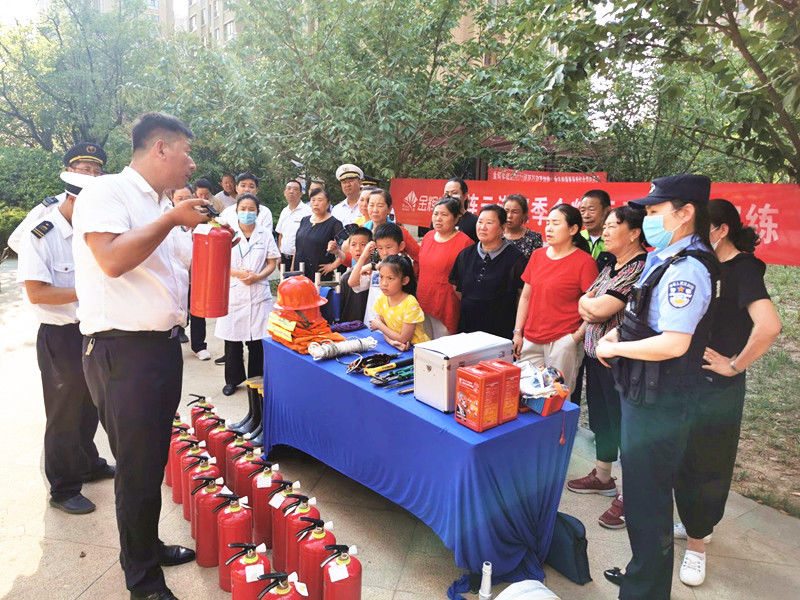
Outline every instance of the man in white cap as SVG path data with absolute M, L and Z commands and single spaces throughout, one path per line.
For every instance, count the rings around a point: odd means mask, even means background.
M 82 482 L 115 477 L 115 469 L 100 457 L 93 441 L 99 419 L 84 376 L 81 359 L 82 338 L 76 313 L 77 299 L 74 284 L 74 266 L 72 248 L 72 217 L 75 199 L 83 187 L 95 180 L 91 175 L 74 172 L 62 172 L 61 178 L 65 183 L 66 196 L 64 202 L 51 204 L 39 215 L 38 222 L 20 239 L 17 281 L 23 286 L 40 324 L 36 340 L 37 359 L 40 370 L 46 418 L 44 441 L 44 468 L 50 487 L 50 506 L 70 514 L 85 514 L 95 510 L 95 504 L 81 494 Z
M 364 176 L 363 171 L 356 165 L 347 163 L 339 166 L 336 172 L 336 178 L 340 182 L 342 191 L 346 197 L 343 201 L 334 206 L 331 211 L 331 215 L 340 221 L 343 226 L 354 223 L 360 215 L 358 200 L 360 195 L 361 181 Z

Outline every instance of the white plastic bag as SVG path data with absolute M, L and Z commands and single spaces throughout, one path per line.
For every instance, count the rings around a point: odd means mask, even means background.
M 542 582 L 535 580 L 524 580 L 510 585 L 494 599 L 497 600 L 560 600 L 558 596 L 546 587 Z

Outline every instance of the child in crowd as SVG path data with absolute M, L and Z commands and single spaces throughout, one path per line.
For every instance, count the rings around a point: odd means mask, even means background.
M 375 316 L 374 308 L 375 302 L 380 294 L 379 272 L 373 268 L 372 257 L 373 251 L 377 250 L 378 257 L 383 260 L 389 256 L 400 254 L 406 250 L 401 229 L 397 224 L 386 222 L 373 230 L 373 241 L 368 243 L 363 250 L 360 257 L 351 270 L 348 283 L 353 292 L 360 293 L 368 289 L 366 307 L 363 322 L 368 325 Z M 367 284 L 363 284 L 362 275 L 367 275 L 369 279 Z
M 376 316 L 369 321 L 370 329 L 382 332 L 387 342 L 401 351 L 407 351 L 412 345 L 430 340 L 423 327 L 425 316 L 413 294 L 416 290 L 416 283 L 411 264 L 407 258 L 396 254 L 383 259 L 377 268 L 381 293 L 376 300 L 374 307 Z
M 349 281 L 355 267 L 352 267 L 346 270 L 341 280 L 341 303 L 340 318 L 341 322 L 356 321 L 363 321 L 367 305 L 370 276 L 369 272 L 361 273 L 358 279 L 357 291 L 351 287 Z M 372 233 L 368 228 L 360 227 L 349 236 L 349 248 L 353 261 L 357 264 L 365 249 L 372 240 Z

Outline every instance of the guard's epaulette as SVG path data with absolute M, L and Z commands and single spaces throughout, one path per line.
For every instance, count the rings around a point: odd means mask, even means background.
M 54 227 L 53 223 L 46 220 L 41 222 L 35 227 L 31 231 L 36 238 L 40 239 L 50 232 Z
M 43 199 L 41 203 L 44 207 L 48 207 L 58 202 L 58 198 L 54 197 L 48 197 L 44 199 Z

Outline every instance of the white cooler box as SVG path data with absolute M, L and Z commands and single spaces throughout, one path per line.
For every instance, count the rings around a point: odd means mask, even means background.
M 416 399 L 446 413 L 453 412 L 455 408 L 457 369 L 463 366 L 472 366 L 484 360 L 498 360 L 513 361 L 513 346 L 511 340 L 483 332 L 457 334 L 414 345 L 414 394 Z

